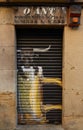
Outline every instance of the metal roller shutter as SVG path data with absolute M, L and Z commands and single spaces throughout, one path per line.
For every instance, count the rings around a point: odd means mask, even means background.
M 43 124 L 48 123 L 57 124 L 61 124 L 62 118 L 62 85 L 61 81 L 62 77 L 62 40 L 63 30 L 61 29 L 37 29 L 39 28 L 33 29 L 28 29 L 30 28 L 26 29 L 17 29 L 17 70 L 18 68 L 17 77 L 17 104 L 18 110 L 17 108 L 18 118 L 18 124 Z

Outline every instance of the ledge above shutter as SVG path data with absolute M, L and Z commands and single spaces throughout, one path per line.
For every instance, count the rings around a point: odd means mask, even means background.
M 60 3 L 60 2 L 63 3 L 67 3 L 71 1 L 72 0 L 0 0 L 0 2 L 25 2 L 29 3 L 33 2 L 37 3 L 37 2 L 41 3 L 42 2 L 46 3 L 50 2 L 51 3 L 57 3 L 55 2 Z

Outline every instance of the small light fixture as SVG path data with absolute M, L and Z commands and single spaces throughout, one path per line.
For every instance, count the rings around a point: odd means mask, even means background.
M 81 11 L 81 6 L 77 5 L 72 5 L 71 7 L 70 5 L 68 18 L 68 23 L 70 27 L 78 27 L 80 25 L 80 21 Z
M 77 17 L 73 17 L 72 20 L 73 23 L 78 23 L 79 22 L 79 18 Z

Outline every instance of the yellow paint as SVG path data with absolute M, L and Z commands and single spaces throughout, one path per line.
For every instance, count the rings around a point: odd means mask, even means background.
M 57 109 L 62 110 L 62 105 L 43 105 L 43 108 L 45 112 L 49 111 L 50 110 Z
M 32 113 L 36 115 L 37 118 L 41 118 L 42 114 L 41 107 L 41 100 L 42 102 L 41 97 L 40 83 L 39 79 L 36 75 L 33 82 L 33 83 L 30 90 L 30 99 L 29 97 L 30 101 L 30 105 L 32 110 Z
M 53 83 L 51 84 L 56 84 L 62 87 L 62 83 L 60 79 L 58 78 L 43 78 L 42 81 L 44 83 L 51 83 L 49 84 Z
M 40 83 L 40 78 L 37 76 L 36 75 L 33 82 L 32 80 L 32 83 L 29 96 L 30 104 L 33 116 L 35 114 L 36 115 L 35 118 L 41 118 L 42 116 L 42 114 L 41 105 L 43 110 L 44 111 L 48 111 L 54 109 L 60 109 L 61 111 L 62 107 L 61 105 L 45 105 L 42 106 L 42 97 L 41 88 L 43 86 L 39 85 L 43 83 L 45 84 L 46 83 L 55 84 L 59 84 L 57 85 L 62 86 L 62 83 L 60 79 L 56 78 L 43 78 L 41 82 Z

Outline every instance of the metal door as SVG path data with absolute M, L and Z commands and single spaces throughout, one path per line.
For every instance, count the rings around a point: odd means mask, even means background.
M 25 29 L 17 29 L 17 68 L 18 72 L 17 73 L 17 104 L 18 110 L 17 108 L 18 118 L 18 124 L 50 124 L 48 123 L 55 124 L 61 124 L 62 120 L 62 41 L 63 29 L 42 29 L 36 28 L 32 29 L 29 28 Z

